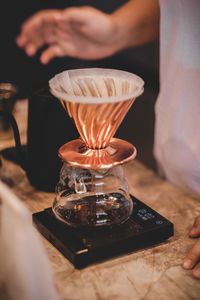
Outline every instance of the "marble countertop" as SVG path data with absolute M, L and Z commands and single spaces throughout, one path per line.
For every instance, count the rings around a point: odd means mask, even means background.
M 145 203 L 154 209 L 169 220 L 174 224 L 175 232 L 174 236 L 164 243 L 148 249 L 142 250 L 92 265 L 81 270 L 75 269 L 73 265 L 57 250 L 46 240 L 42 238 L 54 271 L 55 280 L 58 288 L 61 299 L 80 300 L 113 300 L 166 299 L 200 299 L 200 281 L 193 279 L 191 271 L 184 270 L 182 267 L 182 261 L 185 255 L 195 242 L 195 240 L 188 237 L 188 233 L 193 223 L 195 216 L 200 215 L 200 202 L 196 199 L 188 195 L 167 181 L 162 180 L 152 171 L 136 160 L 124 165 L 125 174 L 129 185 L 131 194 Z M 2 159 L 2 166 L 0 169 L 0 177 L 9 184 L 22 201 L 27 205 L 32 212 L 40 211 L 52 205 L 54 197 L 54 193 L 47 193 L 36 189 L 29 184 L 26 174 L 20 167 L 12 162 Z M 22 137 L 22 144 L 26 143 L 27 100 L 23 100 L 16 104 L 15 111 L 15 116 L 20 125 L 20 130 Z M 12 136 L 2 139 L 0 145 L 1 149 L 14 145 Z

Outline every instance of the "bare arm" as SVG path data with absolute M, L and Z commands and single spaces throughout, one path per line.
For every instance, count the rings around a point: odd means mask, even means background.
M 60 56 L 69 56 L 87 59 L 97 59 L 106 57 L 112 55 L 122 49 L 142 44 L 151 41 L 158 35 L 159 19 L 159 8 L 157 0 L 131 0 L 123 6 L 110 15 L 104 13 L 92 7 L 73 7 L 62 10 L 47 10 L 41 11 L 32 16 L 23 24 L 21 32 L 17 40 L 18 46 L 24 48 L 27 54 L 31 56 L 35 54 L 38 49 L 47 44 L 47 49 L 42 52 L 41 59 L 42 63 L 48 63 L 53 57 Z
M 159 5 L 157 0 L 131 0 L 119 9 L 114 12 L 111 16 L 118 29 L 118 36 L 120 48 L 124 48 L 136 46 L 149 42 L 153 40 L 158 37 L 159 33 L 159 20 L 160 14 Z

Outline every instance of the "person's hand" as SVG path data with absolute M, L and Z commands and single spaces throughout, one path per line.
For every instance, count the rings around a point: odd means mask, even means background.
M 22 26 L 20 35 L 16 38 L 17 45 L 26 51 L 27 55 L 32 56 L 42 47 L 46 45 L 48 47 L 41 53 L 41 62 L 45 64 L 55 57 L 70 56 L 83 59 L 98 59 L 110 56 L 111 55 L 118 51 L 120 42 L 116 40 L 117 32 L 117 26 L 112 18 L 108 15 L 92 7 L 72 7 L 64 10 L 46 10 L 40 11 L 28 19 Z
M 183 263 L 183 267 L 186 269 L 190 269 L 194 268 L 193 271 L 193 276 L 196 278 L 200 279 L 200 239 L 198 239 L 192 248 L 188 253 L 184 259 Z M 189 234 L 190 237 L 196 237 L 200 236 L 200 216 L 198 216 L 195 220 L 195 221 L 191 230 Z

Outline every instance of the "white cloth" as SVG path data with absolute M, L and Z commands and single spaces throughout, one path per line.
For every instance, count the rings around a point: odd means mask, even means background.
M 0 290 L 3 286 L 4 291 L 4 295 L 0 292 L 0 299 L 23 300 L 58 300 L 59 298 L 54 285 L 51 267 L 48 257 L 38 233 L 32 224 L 32 220 L 30 212 L 5 184 L 0 181 L 1 216 L 0 219 L 1 222 L 0 227 Z
M 160 91 L 155 110 L 156 114 L 154 154 L 157 160 L 160 173 L 172 182 L 185 190 L 194 192 L 200 196 L 200 0 L 160 0 L 161 22 L 160 34 L 161 38 L 160 43 Z

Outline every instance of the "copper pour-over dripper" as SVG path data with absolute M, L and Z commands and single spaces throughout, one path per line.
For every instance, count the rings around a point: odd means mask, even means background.
M 127 142 L 113 137 L 117 129 L 133 102 L 143 91 L 143 80 L 137 76 L 123 71 L 104 69 L 83 69 L 79 70 L 72 70 L 61 73 L 57 75 L 49 82 L 51 91 L 60 101 L 64 108 L 73 119 L 81 137 L 81 138 L 69 142 L 60 147 L 59 154 L 64 163 L 60 173 L 60 178 L 56 188 L 56 195 L 52 209 L 57 218 L 71 226 L 76 227 L 112 226 L 117 224 L 121 224 L 129 218 L 132 212 L 133 204 L 130 198 L 129 193 L 128 185 L 125 179 L 122 166 L 118 166 L 134 158 L 136 154 L 136 150 L 134 146 Z
M 91 169 L 103 169 L 112 167 L 129 161 L 135 158 L 136 154 L 136 150 L 134 146 L 127 142 L 122 140 L 113 138 L 115 133 L 135 99 L 143 92 L 143 87 L 144 83 L 141 78 L 133 74 L 122 71 L 107 69 L 80 69 L 74 70 L 66 71 L 55 76 L 50 82 L 50 87 L 52 94 L 58 98 L 70 117 L 72 117 L 79 132 L 81 139 L 71 141 L 63 145 L 59 150 L 59 155 L 64 161 L 73 166 Z

